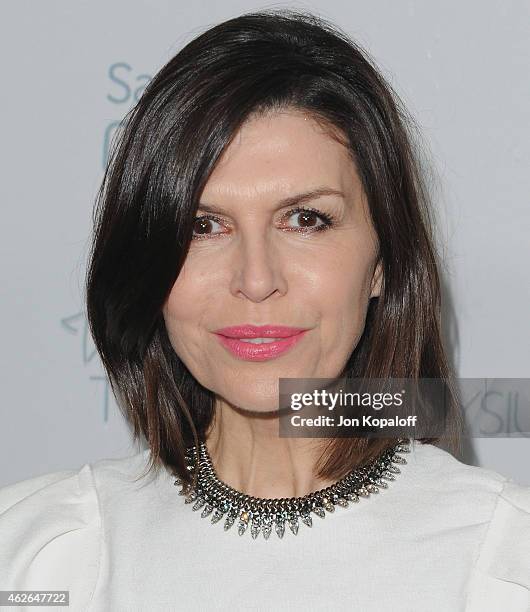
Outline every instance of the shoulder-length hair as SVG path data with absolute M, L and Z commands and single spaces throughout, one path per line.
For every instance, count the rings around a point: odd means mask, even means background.
M 86 281 L 87 314 L 91 332 L 119 407 L 132 427 L 135 441 L 143 434 L 151 450 L 149 470 L 165 465 L 187 485 L 194 480 L 185 466 L 185 448 L 204 439 L 214 413 L 215 394 L 198 383 L 172 348 L 161 311 L 187 255 L 200 194 L 219 157 L 243 123 L 254 114 L 289 107 L 302 110 L 340 136 L 354 160 L 367 197 L 372 222 L 378 237 L 384 278 L 381 295 L 370 300 L 364 332 L 341 376 L 376 378 L 435 378 L 452 381 L 441 337 L 441 295 L 428 194 L 413 136 L 415 124 L 368 54 L 336 26 L 310 13 L 283 9 L 245 14 L 214 26 L 191 41 L 166 64 L 148 84 L 138 103 L 126 116 L 112 148 L 94 209 L 94 229 Z M 356 465 L 364 464 L 395 443 L 395 438 L 333 438 L 321 456 L 316 473 L 323 478 L 339 478 Z M 459 443 L 460 419 L 456 392 L 449 383 L 447 430 L 441 437 L 421 438 L 421 442 L 438 443 L 446 436 L 451 447 Z

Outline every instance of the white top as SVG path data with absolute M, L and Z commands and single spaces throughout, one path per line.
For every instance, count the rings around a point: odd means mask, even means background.
M 312 529 L 302 523 L 296 536 L 287 527 L 282 540 L 272 531 L 269 539 L 253 539 L 248 531 L 239 537 L 236 525 L 224 532 L 222 520 L 214 524 L 185 502 L 165 467 L 157 478 L 147 477 L 134 483 L 147 461 L 149 450 L 127 458 L 101 460 L 76 470 L 56 472 L 28 479 L 0 489 L 0 590 L 70 590 L 70 611 L 146 612 L 181 610 L 254 610 L 265 611 L 360 610 L 364 612 L 405 611 L 529 612 L 530 608 L 530 488 L 516 483 L 495 472 L 464 464 L 439 447 L 414 442 L 399 475 L 388 487 L 321 519 L 314 514 Z

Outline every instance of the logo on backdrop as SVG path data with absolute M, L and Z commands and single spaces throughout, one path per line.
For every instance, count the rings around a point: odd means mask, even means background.
M 138 101 L 151 77 L 150 75 L 139 72 L 126 62 L 115 62 L 109 65 L 107 73 L 108 77 L 107 100 L 113 105 L 109 120 L 103 132 L 102 155 L 101 163 L 104 171 L 106 166 L 112 139 L 119 128 L 124 116 Z M 79 312 L 61 319 L 61 326 L 65 331 L 79 339 L 79 347 L 82 365 L 91 368 L 95 373 L 89 375 L 89 379 L 100 387 L 101 409 L 104 422 L 109 421 L 109 403 L 114 400 L 110 386 L 109 380 L 101 368 L 101 363 L 92 339 L 85 312 Z M 114 117 L 120 115 L 120 119 Z
M 109 86 L 109 90 L 107 94 L 107 100 L 114 105 L 118 104 L 122 118 L 130 108 L 136 104 L 141 96 L 147 84 L 151 79 L 151 75 L 140 73 L 136 73 L 132 66 L 125 62 L 117 62 L 110 65 L 108 69 Z M 122 119 L 113 119 L 105 126 L 102 151 L 102 167 L 105 168 L 108 158 L 109 151 L 113 136 L 119 129 Z
M 62 328 L 70 334 L 77 337 L 79 341 L 79 345 L 80 355 L 83 366 L 87 367 L 96 363 L 101 372 L 100 361 L 91 336 L 85 312 L 79 312 L 79 313 L 62 318 L 61 323 Z M 109 404 L 113 396 L 111 392 L 109 380 L 103 372 L 96 374 L 90 374 L 89 378 L 92 383 L 98 386 L 98 395 L 100 398 L 100 404 L 104 422 L 108 422 L 109 408 Z
M 121 119 L 111 118 L 104 129 L 102 148 L 102 168 L 105 169 L 108 159 L 109 151 L 112 140 L 128 110 L 136 104 L 141 96 L 147 84 L 151 79 L 151 75 L 138 72 L 128 62 L 121 61 L 110 64 L 108 68 L 108 87 L 106 98 L 113 106 L 111 116 L 120 115 Z M 79 312 L 61 319 L 61 326 L 65 331 L 79 339 L 79 346 L 81 361 L 86 368 L 97 363 L 99 373 L 89 375 L 89 379 L 100 387 L 101 408 L 104 422 L 108 422 L 109 414 L 109 403 L 114 400 L 108 378 L 101 370 L 101 364 L 91 336 L 85 312 Z

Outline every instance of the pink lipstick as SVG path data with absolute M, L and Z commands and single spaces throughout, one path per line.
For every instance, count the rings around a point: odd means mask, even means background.
M 251 325 L 239 325 L 218 329 L 214 331 L 223 346 L 229 350 L 231 354 L 240 359 L 252 361 L 263 361 L 272 359 L 284 353 L 296 345 L 309 329 L 274 325 L 257 326 Z

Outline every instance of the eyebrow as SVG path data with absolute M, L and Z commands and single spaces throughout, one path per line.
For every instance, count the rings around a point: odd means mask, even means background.
M 278 210 L 285 207 L 303 204 L 323 196 L 336 195 L 344 198 L 344 194 L 338 190 L 326 187 L 318 187 L 318 188 L 302 193 L 287 197 L 279 201 L 275 209 Z M 225 211 L 222 208 L 212 204 L 203 203 L 201 202 L 198 207 L 201 210 L 208 212 L 219 214 L 224 214 Z

